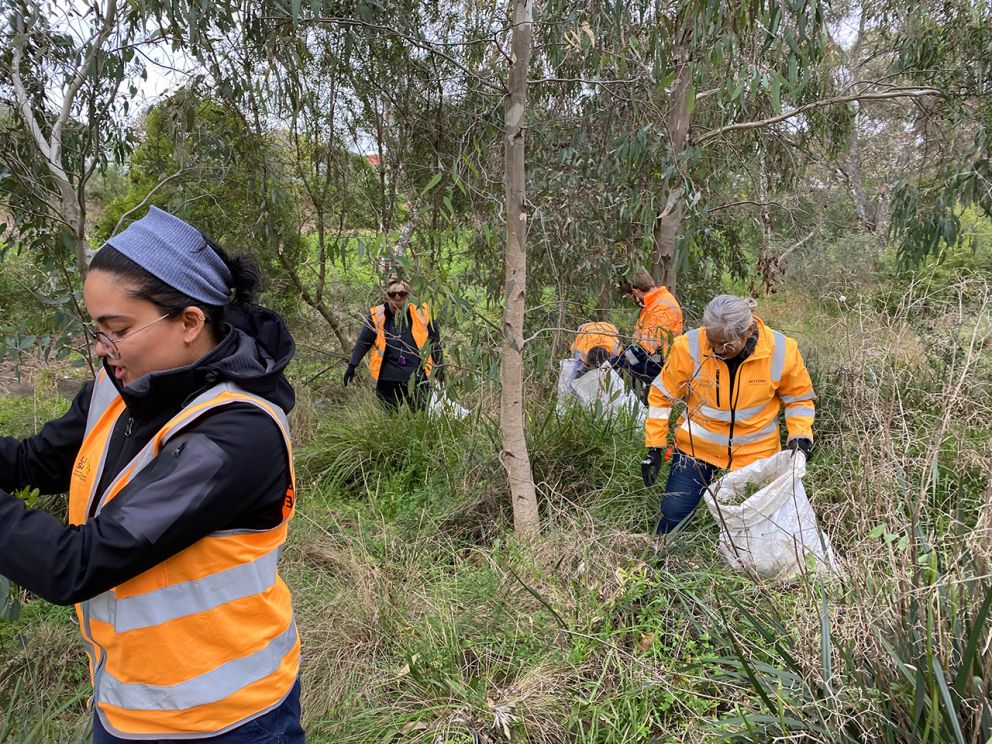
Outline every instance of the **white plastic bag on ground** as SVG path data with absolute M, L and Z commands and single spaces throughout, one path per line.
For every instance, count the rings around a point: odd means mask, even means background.
M 574 358 L 568 358 L 560 360 L 560 370 L 557 387 L 556 411 L 560 414 L 563 413 L 573 392 L 572 385 L 575 379 L 580 373 L 583 366 L 579 360 Z
M 467 417 L 471 411 L 448 397 L 444 391 L 436 388 L 432 388 L 428 402 L 428 409 L 429 415 L 436 417 L 441 416 L 449 416 L 461 419 Z
M 639 423 L 643 423 L 646 417 L 646 409 L 635 393 L 627 390 L 621 377 L 607 363 L 598 369 L 589 371 L 572 383 L 572 390 L 576 398 L 584 405 L 591 408 L 599 406 L 607 416 L 625 413 L 631 416 Z
M 708 509 L 721 528 L 720 551 L 732 567 L 751 570 L 762 576 L 788 580 L 806 571 L 811 563 L 816 569 L 839 573 L 839 568 L 828 537 L 818 527 L 816 517 L 806 495 L 802 480 L 806 471 L 805 455 L 786 450 L 727 474 L 713 484 L 704 495 Z M 760 487 L 754 494 L 744 500 L 749 487 Z

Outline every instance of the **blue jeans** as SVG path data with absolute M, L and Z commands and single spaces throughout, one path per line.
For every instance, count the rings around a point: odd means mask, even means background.
M 300 683 L 298 678 L 291 691 L 280 705 L 271 711 L 228 732 L 212 737 L 193 739 L 142 739 L 142 744 L 188 744 L 192 742 L 208 744 L 305 744 L 305 736 L 301 723 L 300 696 Z M 107 732 L 100 720 L 98 715 L 94 714 L 93 744 L 131 744 L 134 740 L 118 738 Z
M 664 495 L 660 507 L 660 519 L 656 530 L 657 534 L 667 534 L 691 516 L 702 498 L 706 488 L 712 480 L 717 467 L 687 455 L 674 448 Z

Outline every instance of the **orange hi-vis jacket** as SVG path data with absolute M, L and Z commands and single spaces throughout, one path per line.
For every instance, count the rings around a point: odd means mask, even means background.
M 660 352 L 663 356 L 667 356 L 671 341 L 683 332 L 683 316 L 681 308 L 674 296 L 665 286 L 659 286 L 644 297 L 644 303 L 635 326 L 634 339 L 650 356 Z
M 729 370 L 725 362 L 714 356 L 703 328 L 692 330 L 676 339 L 662 372 L 652 384 L 648 397 L 649 411 L 645 425 L 646 447 L 666 447 L 672 405 L 680 401 L 685 404 L 685 411 L 678 421 L 674 443 L 682 452 L 720 468 L 737 469 L 778 452 L 780 448 L 778 413 L 784 404 L 788 437 L 812 437 L 815 395 L 810 377 L 795 340 L 768 328 L 756 317 L 758 338 L 752 353 L 737 369 L 732 390 L 729 386 Z
M 114 424 L 125 411 L 125 404 L 107 374 L 101 370 L 93 390 L 83 442 L 74 465 L 69 498 L 69 523 L 79 526 L 100 512 L 144 468 L 149 466 L 175 436 L 200 417 L 232 402 L 251 403 L 270 415 L 283 433 L 291 476 L 280 524 L 267 530 L 232 530 L 213 533 L 141 574 L 75 607 L 90 663 L 95 708 L 106 730 L 121 738 L 204 738 L 228 731 L 277 707 L 291 690 L 299 672 L 300 645 L 288 589 L 275 568 L 294 511 L 295 495 L 291 445 L 284 411 L 226 381 L 200 394 L 164 425 L 103 493 L 97 492 Z
M 378 305 L 370 309 L 376 335 L 375 341 L 370 351 L 369 360 L 369 368 L 373 379 L 378 380 L 387 344 L 385 333 L 385 305 Z M 431 320 L 428 303 L 424 303 L 419 309 L 413 304 L 409 305 L 412 325 L 411 329 L 414 340 L 421 353 L 428 341 L 429 335 L 428 326 Z M 429 378 L 433 362 L 433 358 L 430 354 L 423 360 L 423 371 Z
M 578 354 L 579 360 L 584 364 L 588 364 L 588 352 L 593 348 L 599 346 L 606 348 L 611 358 L 619 353 L 621 346 L 618 330 L 614 324 L 607 322 L 588 322 L 579 327 L 575 340 L 569 349 Z

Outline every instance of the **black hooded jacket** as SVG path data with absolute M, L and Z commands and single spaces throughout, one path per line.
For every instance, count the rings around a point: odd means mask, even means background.
M 386 343 L 378 379 L 383 382 L 405 382 L 416 372 L 421 375 L 422 359 L 412 332 L 412 305 L 408 305 L 406 311 L 406 319 L 398 322 L 391 306 L 388 302 L 383 304 L 384 316 L 383 331 Z M 377 337 L 375 321 L 371 314 L 364 318 L 362 329 L 354 347 L 348 364 L 353 367 L 357 366 L 374 345 Z M 435 371 L 443 367 L 443 349 L 437 323 L 432 319 L 427 325 L 429 349 Z
M 0 574 L 53 603 L 69 604 L 89 599 L 142 573 L 215 531 L 230 529 L 267 529 L 279 523 L 290 472 L 281 432 L 269 415 L 249 403 L 232 403 L 200 417 L 169 442 L 156 459 L 132 479 L 107 506 L 81 526 L 67 525 L 43 511 L 27 508 L 7 491 L 36 486 L 43 493 L 67 492 L 71 471 L 83 438 L 93 385 L 90 381 L 79 391 L 65 416 L 47 423 L 36 436 L 22 441 L 8 437 L 0 440 Z M 199 394 L 225 379 L 280 406 L 287 414 L 294 404 L 294 392 L 282 373 L 295 352 L 294 342 L 279 316 L 263 307 L 249 311 L 229 310 L 227 334 L 217 347 L 192 365 L 146 375 L 120 391 L 127 408 L 115 424 L 100 485 L 101 493 L 167 421 Z

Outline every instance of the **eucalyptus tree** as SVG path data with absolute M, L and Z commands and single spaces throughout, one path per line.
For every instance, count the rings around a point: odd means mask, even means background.
M 13 219 L 13 238 L 19 245 L 66 258 L 81 276 L 87 265 L 87 211 L 86 188 L 95 173 L 124 158 L 132 143 L 126 120 L 137 83 L 146 73 L 139 51 L 156 40 L 157 30 L 146 26 L 144 4 L 110 0 L 88 6 L 33 0 L 10 0 L 0 22 L 0 110 L 5 111 L 5 146 L 0 149 L 0 203 Z
M 612 266 L 645 257 L 657 279 L 673 288 L 705 234 L 709 208 L 715 206 L 709 184 L 728 180 L 704 166 L 718 163 L 739 175 L 752 170 L 752 196 L 760 196 L 762 177 L 778 181 L 796 171 L 798 159 L 782 155 L 787 150 L 802 153 L 804 138 L 814 132 L 842 136 L 850 116 L 848 105 L 854 102 L 941 95 L 939 89 L 913 80 L 898 85 L 864 80 L 844 88 L 831 73 L 823 5 L 817 0 L 786 2 L 713 2 L 690 0 L 674 2 L 603 0 L 591 3 L 555 0 L 545 5 L 535 29 L 541 40 L 539 107 L 561 117 L 561 127 L 547 127 L 547 149 L 532 149 L 534 173 L 555 205 L 537 223 L 548 232 L 545 243 L 589 246 L 590 273 L 601 278 Z
M 959 240 L 961 207 L 972 206 L 992 219 L 992 29 L 992 5 L 981 0 L 950 0 L 944 3 L 913 3 L 908 6 L 888 1 L 875 7 L 875 22 L 892 30 L 886 41 L 895 52 L 894 72 L 903 79 L 929 84 L 943 93 L 923 101 L 911 115 L 914 158 L 893 186 L 889 232 L 897 240 L 901 258 L 912 265 L 929 254 L 939 254 L 943 245 L 953 245 Z

